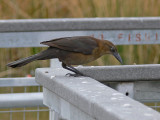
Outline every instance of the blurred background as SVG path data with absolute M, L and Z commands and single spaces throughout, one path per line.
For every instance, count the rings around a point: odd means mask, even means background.
M 102 0 L 0 0 L 0 19 L 19 19 L 54 18 L 73 18 L 94 17 L 145 17 L 160 16 L 160 0 Z M 9 48 L 11 49 L 5 48 L 0 48 L 0 77 L 6 77 L 25 76 L 29 74 L 34 75 L 34 69 L 41 67 L 49 67 L 49 61 L 40 61 L 34 62 L 23 67 L 14 69 L 8 68 L 6 66 L 7 63 L 36 53 L 46 48 Z M 159 45 L 128 45 L 124 46 L 118 46 L 119 51 L 125 64 L 155 64 L 160 62 L 159 55 L 160 57 L 160 50 Z M 91 63 L 86 65 L 115 65 L 119 64 L 111 55 L 107 55 Z

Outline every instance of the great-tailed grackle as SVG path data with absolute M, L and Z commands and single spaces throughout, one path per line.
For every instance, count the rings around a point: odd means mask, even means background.
M 41 42 L 41 44 L 48 45 L 49 47 L 49 48 L 37 54 L 36 54 L 10 63 L 6 65 L 13 68 L 18 67 L 20 67 L 29 63 L 36 60 L 44 60 L 48 59 L 57 58 L 62 62 L 62 67 L 75 73 L 76 74 L 69 74 L 75 76 L 83 75 L 83 74 L 73 67 L 70 65 L 79 65 L 87 63 L 97 59 L 98 58 L 105 54 L 110 54 L 114 55 L 117 60 L 121 63 L 122 63 L 122 60 L 119 54 L 118 53 L 116 48 L 114 44 L 107 40 L 103 40 L 97 39 L 93 37 L 89 36 L 77 36 L 75 37 L 67 37 L 55 39 L 48 41 Z

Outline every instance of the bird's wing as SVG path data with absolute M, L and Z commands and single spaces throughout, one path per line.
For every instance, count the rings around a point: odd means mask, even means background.
M 41 42 L 41 44 L 47 45 L 51 47 L 54 47 L 68 51 L 75 52 L 77 52 L 85 54 L 91 54 L 94 49 L 98 46 L 96 41 L 95 38 L 87 36 L 78 36 L 76 37 L 70 37 L 60 38 L 48 41 Z

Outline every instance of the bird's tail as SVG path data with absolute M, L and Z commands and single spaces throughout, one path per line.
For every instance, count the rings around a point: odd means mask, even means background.
M 18 60 L 7 64 L 7 66 L 14 68 L 23 66 L 33 61 L 37 60 L 41 60 L 50 59 L 49 57 L 51 56 L 47 56 L 50 54 L 47 54 L 51 52 L 50 51 L 52 50 L 48 49 L 46 50 L 45 50 L 37 54 L 24 58 Z M 52 57 L 54 57 L 53 55 Z

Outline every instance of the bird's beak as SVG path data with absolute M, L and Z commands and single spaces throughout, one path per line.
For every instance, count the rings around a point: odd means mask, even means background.
M 122 64 L 123 64 L 122 58 L 121 57 L 118 52 L 114 52 L 113 54 L 116 59 Z

